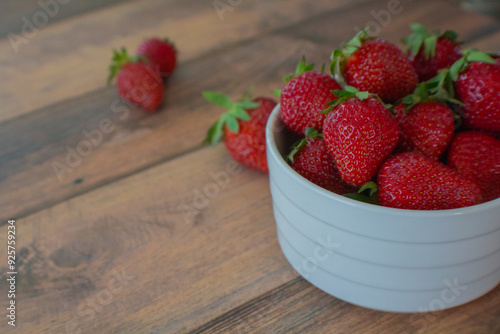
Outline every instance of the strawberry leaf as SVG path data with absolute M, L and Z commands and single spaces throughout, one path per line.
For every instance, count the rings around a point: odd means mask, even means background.
M 248 90 L 244 92 L 238 101 L 239 102 L 253 102 L 252 100 L 254 88 L 254 85 L 251 85 Z
M 366 40 L 366 39 L 368 35 L 368 28 L 365 28 L 358 32 L 346 45 L 349 48 L 359 48 L 362 44 L 363 41 Z
M 398 101 L 396 104 L 402 103 L 405 104 L 405 112 L 407 112 L 413 108 L 417 103 L 428 101 L 435 101 L 450 106 L 450 104 L 455 104 L 462 105 L 462 102 L 454 98 L 455 94 L 451 71 L 456 69 L 443 69 L 434 77 L 426 81 L 419 83 L 413 92 L 409 95 Z M 463 65 L 457 63 L 457 68 Z
M 440 36 L 448 39 L 456 43 L 460 44 L 460 42 L 458 42 L 458 35 L 455 31 L 447 30 L 442 34 Z
M 413 33 L 401 40 L 407 47 L 407 52 L 411 52 L 411 56 L 415 57 L 423 47 L 423 49 L 425 60 L 435 56 L 437 42 L 439 38 L 445 38 L 449 39 L 455 43 L 459 43 L 457 41 L 458 35 L 456 32 L 448 30 L 441 34 L 439 29 L 434 30 L 432 35 L 424 25 L 417 23 L 413 23 L 409 25 Z
M 467 55 L 466 56 L 467 62 L 484 62 L 488 63 L 495 64 L 495 60 L 487 53 L 478 51 L 472 51 Z
M 312 127 L 308 128 L 307 128 L 304 133 L 307 139 L 308 138 L 318 138 L 322 137 L 322 134 L 316 129 Z
M 327 108 L 319 111 L 318 112 L 322 114 L 327 114 L 335 107 L 332 105 Z
M 300 61 L 297 66 L 295 73 L 293 75 L 292 73 L 287 75 L 283 79 L 285 83 L 289 82 L 293 77 L 296 77 L 307 71 L 312 71 L 314 68 L 314 64 L 307 64 L 305 56 L 302 56 L 302 57 Z
M 321 138 L 324 136 L 320 133 L 319 133 L 317 129 L 313 128 L 307 128 L 304 133 L 305 133 L 305 137 L 297 141 L 292 145 L 290 153 L 285 157 L 285 159 L 289 164 L 293 163 L 294 159 L 294 158 L 307 143 L 309 139 L 316 138 Z
M 423 25 L 419 23 L 412 23 L 411 22 L 410 27 L 413 31 L 423 35 L 428 34 L 429 34 L 428 29 Z
M 330 57 L 332 61 L 335 59 L 343 56 L 343 51 L 340 49 L 334 49 L 334 51 L 332 53 L 331 57 Z
M 272 90 L 273 95 L 277 96 L 279 99 L 281 96 L 281 94 L 282 90 L 280 89 L 274 89 L 276 90 Z
M 238 133 L 239 131 L 239 124 L 235 116 L 231 114 L 227 113 L 229 114 L 225 114 L 224 121 L 229 130 L 235 133 Z
M 303 56 L 296 69 L 295 76 L 299 76 L 301 74 L 305 72 L 310 71 L 314 69 L 314 64 L 307 64 L 306 61 L 305 56 Z
M 431 36 L 431 35 L 425 26 L 421 24 L 417 23 L 410 23 L 410 27 L 413 33 L 406 37 L 402 39 L 402 43 L 408 47 L 407 52 L 410 51 L 413 56 L 416 56 L 420 50 L 426 39 Z
M 143 55 L 136 56 L 132 56 L 128 55 L 126 48 L 122 47 L 119 51 L 113 49 L 113 55 L 111 63 L 109 67 L 109 75 L 107 79 L 107 84 L 110 85 L 113 79 L 118 73 L 123 66 L 124 65 L 129 62 L 136 62 L 143 61 L 147 60 L 147 57 Z
M 203 143 L 207 143 L 213 145 L 211 146 L 215 146 L 219 140 L 222 134 L 222 131 L 224 123 L 222 117 L 214 123 L 209 129 L 207 133 L 207 135 Z
M 206 100 L 216 105 L 224 107 L 229 109 L 231 107 L 232 103 L 231 99 L 226 95 L 218 92 L 208 91 L 203 91 L 202 94 Z
M 357 92 L 356 91 L 355 96 L 361 100 L 363 100 L 367 99 L 370 95 L 370 93 L 365 91 L 363 92 Z
M 350 97 L 351 98 L 355 96 L 354 94 L 355 94 L 354 92 L 350 92 L 346 90 L 333 90 L 332 93 L 339 98 L 348 97 Z M 346 88 L 348 87 L 347 85 Z
M 251 109 L 258 107 L 258 103 L 254 103 L 252 104 L 247 104 L 251 106 L 249 107 L 242 107 L 241 105 L 237 104 L 233 105 L 230 109 L 228 113 L 235 117 L 242 120 L 246 121 L 250 120 L 250 117 L 247 111 L 242 108 L 246 108 Z
M 333 90 L 331 91 L 337 98 L 327 103 L 327 105 L 330 107 L 320 112 L 325 113 L 330 112 L 333 108 L 346 101 L 353 98 L 357 98 L 361 100 L 364 100 L 372 96 L 376 98 L 383 103 L 376 95 L 365 91 L 361 92 L 356 88 L 352 86 L 346 85 L 343 90 Z
M 371 204 L 376 204 L 376 202 L 374 200 L 367 196 L 363 194 L 353 193 L 346 193 L 348 194 L 343 194 L 342 196 L 358 201 Z
M 424 40 L 424 53 L 425 59 L 429 59 L 430 57 L 434 57 L 436 52 L 437 38 L 438 40 L 437 36 L 430 36 Z
M 284 76 L 283 80 L 286 84 L 287 83 L 294 77 L 293 73 L 291 73 L 289 74 L 285 76 Z
M 369 181 L 363 185 L 359 190 L 358 193 L 362 193 L 368 189 L 369 197 L 371 197 L 378 191 L 378 187 L 376 183 L 372 181 Z
M 335 79 L 341 86 L 345 86 L 345 80 L 343 77 L 343 73 L 345 60 L 353 54 L 361 46 L 363 42 L 371 38 L 372 37 L 368 37 L 368 32 L 369 28 L 365 28 L 357 33 L 352 39 L 339 49 L 334 49 L 330 57 L 331 62 L 330 65 L 330 71 L 332 75 Z
M 453 81 L 457 81 L 460 74 L 464 69 L 466 64 L 466 57 L 461 57 L 461 58 L 454 62 L 450 68 L 449 69 L 449 73 L 452 80 Z
M 244 109 L 251 109 L 255 108 L 259 106 L 259 103 L 250 101 L 243 101 L 245 102 L 240 102 L 236 103 L 237 106 Z
M 202 92 L 203 97 L 210 102 L 216 105 L 226 108 L 227 112 L 223 113 L 219 118 L 209 129 L 203 143 L 208 143 L 213 146 L 217 144 L 221 137 L 225 126 L 231 131 L 238 134 L 240 126 L 239 121 L 247 121 L 251 119 L 246 109 L 253 109 L 259 107 L 259 103 L 253 101 L 251 96 L 252 88 L 246 92 L 238 102 L 232 102 L 228 96 L 219 92 L 207 91 Z
M 358 191 L 357 193 L 353 193 L 343 194 L 342 196 L 353 199 L 359 201 L 371 204 L 378 204 L 377 195 L 378 191 L 378 187 L 376 183 L 372 181 L 369 181 L 363 185 Z
M 472 48 L 462 51 L 463 56 L 459 59 L 450 67 L 449 71 L 452 81 L 456 81 L 461 73 L 467 69 L 469 63 L 474 62 L 487 62 L 485 63 L 496 64 L 495 60 L 489 54 L 485 52 L 478 51 Z
M 344 89 L 346 92 L 353 93 L 358 93 L 359 91 L 358 89 L 352 86 L 347 85 L 347 86 L 344 87 Z

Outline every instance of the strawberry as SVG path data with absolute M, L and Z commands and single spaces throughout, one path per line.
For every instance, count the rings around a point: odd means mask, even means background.
M 306 65 L 304 57 L 299 64 L 295 74 L 296 76 L 292 78 L 289 76 L 285 79 L 287 82 L 281 92 L 280 104 L 282 119 L 287 128 L 298 134 L 304 135 L 306 129 L 311 127 L 321 131 L 326 115 L 319 112 L 325 110 L 328 102 L 336 97 L 330 91 L 341 89 L 340 85 L 329 75 L 325 73 L 313 70 L 313 65 Z
M 467 131 L 457 134 L 454 138 L 448 153 L 448 165 L 467 177 L 474 178 L 481 188 L 485 202 L 493 199 L 500 198 L 500 141 L 486 134 L 476 131 Z
M 343 49 L 334 50 L 331 56 L 332 62 L 330 68 L 336 79 L 342 77 L 346 84 L 354 87 L 361 91 L 367 91 L 377 95 L 385 102 L 393 102 L 409 94 L 415 89 L 418 82 L 418 77 L 416 72 L 405 53 L 395 45 L 383 39 L 368 37 L 366 30 L 362 30 L 350 41 L 346 45 Z
M 462 57 L 460 44 L 457 40 L 457 32 L 447 30 L 442 35 L 437 29 L 432 36 L 425 26 L 416 23 L 409 25 L 414 33 L 403 39 L 403 43 L 408 46 L 407 52 L 411 62 L 417 72 L 420 81 L 426 81 L 437 75 L 440 69 L 449 68 L 457 60 Z
M 174 45 L 167 39 L 151 38 L 144 41 L 138 46 L 137 53 L 139 55 L 143 55 L 147 57 L 153 66 L 157 67 L 162 77 L 167 77 L 173 73 L 176 67 L 177 61 L 177 52 Z
M 378 200 L 381 205 L 396 208 L 419 210 L 440 210 L 464 207 L 482 203 L 481 190 L 475 181 L 464 176 L 442 163 L 434 160 L 417 151 L 399 153 L 386 160 L 380 169 L 377 179 L 379 190 Z
M 500 59 L 496 60 L 484 53 L 475 51 L 469 51 L 450 68 L 450 74 L 455 83 L 456 94 L 459 100 L 463 102 L 464 125 L 470 129 L 474 129 L 500 132 Z
M 343 182 L 336 167 L 333 156 L 326 146 L 322 135 L 315 128 L 308 128 L 305 132 L 306 137 L 295 143 L 290 154 L 286 157 L 292 168 L 299 174 L 313 183 L 323 188 L 338 194 L 345 194 L 353 191 L 354 187 L 350 186 Z
M 116 83 L 120 96 L 124 99 L 138 105 L 145 110 L 152 112 L 157 110 L 163 98 L 163 84 L 159 72 L 142 57 L 134 57 L 128 56 L 126 49 L 122 48 L 121 53 L 115 50 L 113 56 L 112 63 L 109 68 L 110 72 L 108 79 L 108 85 L 116 75 Z
M 398 104 L 394 109 L 400 132 L 398 147 L 398 151 L 408 151 L 417 150 L 429 157 L 438 160 L 449 146 L 454 134 L 454 119 L 452 111 L 444 103 L 429 101 L 415 103 L 408 108 L 404 103 Z
M 204 142 L 214 145 L 218 142 L 223 133 L 226 147 L 230 155 L 238 162 L 250 168 L 259 170 L 267 173 L 268 169 L 266 156 L 265 127 L 269 116 L 277 103 L 273 100 L 269 98 L 261 97 L 253 99 L 247 94 L 239 102 L 232 102 L 228 96 L 217 92 L 206 92 L 202 95 L 210 102 L 228 109 L 209 129 L 206 138 Z
M 366 92 L 360 92 L 348 85 L 345 91 L 333 91 L 339 98 L 332 102 L 332 109 L 325 120 L 323 131 L 325 141 L 328 148 L 333 154 L 341 177 L 346 183 L 356 186 L 361 186 L 374 177 L 382 163 L 393 150 L 398 142 L 399 136 L 398 124 L 388 109 L 376 98 Z

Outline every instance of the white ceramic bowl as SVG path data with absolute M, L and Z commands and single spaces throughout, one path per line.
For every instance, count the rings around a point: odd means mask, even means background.
M 351 303 L 374 309 L 397 312 L 418 312 L 438 310 L 459 305 L 475 299 L 493 289 L 500 281 L 500 199 L 466 208 L 436 211 L 425 211 L 394 209 L 358 202 L 330 192 L 308 181 L 289 167 L 282 157 L 288 153 L 292 138 L 281 121 L 279 104 L 271 114 L 266 128 L 267 146 L 267 155 L 274 214 L 277 226 L 279 243 L 284 254 L 292 266 L 307 280 L 327 293 Z

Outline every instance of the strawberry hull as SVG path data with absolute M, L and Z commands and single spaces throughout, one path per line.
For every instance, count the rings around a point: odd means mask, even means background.
M 332 295 L 351 303 L 369 308 L 394 312 L 420 312 L 448 308 L 469 302 L 493 289 L 500 281 L 500 199 L 481 204 L 459 209 L 428 211 L 393 209 L 355 201 L 320 188 L 295 172 L 281 157 L 288 151 L 290 137 L 279 116 L 278 105 L 269 118 L 266 131 L 267 153 L 274 213 L 278 232 L 278 239 L 283 252 L 290 263 L 302 276 L 314 285 Z

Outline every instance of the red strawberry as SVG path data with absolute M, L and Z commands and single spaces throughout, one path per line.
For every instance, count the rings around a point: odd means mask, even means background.
M 222 106 L 228 109 L 209 129 L 205 142 L 215 145 L 218 141 L 223 133 L 226 147 L 230 155 L 238 162 L 250 168 L 256 169 L 267 173 L 268 169 L 266 156 L 265 127 L 269 116 L 271 112 L 277 104 L 274 100 L 264 97 L 260 97 L 253 100 L 248 96 L 237 102 L 232 102 L 229 97 L 223 94 L 215 92 L 203 92 L 203 96 L 209 101 L 217 105 Z
M 162 77 L 166 77 L 172 74 L 176 68 L 177 58 L 177 52 L 174 45 L 167 39 L 151 38 L 141 43 L 138 47 L 137 52 L 138 55 L 143 55 L 147 57 L 153 66 L 157 67 Z
M 366 92 L 357 92 L 348 86 L 346 91 L 337 91 L 333 92 L 340 98 L 333 103 L 334 107 L 327 116 L 323 128 L 324 138 L 327 146 L 334 156 L 339 171 L 342 178 L 346 183 L 357 186 L 361 186 L 374 177 L 382 163 L 393 150 L 398 142 L 399 134 L 398 124 L 387 108 L 377 99 L 371 96 Z
M 440 158 L 450 144 L 454 134 L 454 120 L 452 111 L 445 105 L 439 102 L 426 101 L 417 103 L 412 106 L 407 110 L 405 104 L 399 104 L 394 109 L 399 126 L 400 134 L 398 145 L 398 149 L 402 151 L 407 151 L 418 150 L 427 156 L 436 160 Z
M 418 74 L 420 81 L 426 81 L 438 74 L 438 70 L 451 67 L 452 64 L 462 56 L 460 44 L 457 41 L 457 34 L 453 31 L 445 31 L 442 35 L 437 30 L 433 36 L 424 25 L 414 23 L 410 25 L 413 33 L 404 39 L 402 42 L 408 46 L 407 54 L 408 53 L 411 61 Z
M 442 163 L 427 157 L 418 151 L 400 153 L 386 160 L 378 172 L 379 202 L 382 206 L 397 208 L 419 210 L 438 210 L 464 207 L 481 203 L 481 191 L 476 182 L 460 174 L 456 171 Z
M 155 111 L 159 106 L 163 98 L 163 84 L 159 73 L 154 67 L 140 58 L 128 56 L 124 47 L 120 52 L 114 51 L 114 55 L 110 67 L 110 74 L 108 80 L 109 84 L 117 74 L 117 86 L 120 96 L 126 100 L 138 105 L 145 110 L 150 111 Z
M 466 131 L 456 135 L 450 147 L 448 154 L 448 165 L 456 170 L 463 175 L 475 179 L 481 188 L 485 202 L 493 199 L 500 198 L 500 141 L 486 134 L 476 131 Z
M 457 96 L 463 103 L 464 123 L 468 128 L 481 130 L 500 131 L 500 60 L 495 60 L 483 53 L 477 52 L 473 52 L 458 60 L 449 71 L 455 82 Z
M 366 36 L 366 30 L 359 32 L 342 50 L 334 50 L 332 57 L 331 71 L 337 77 L 343 76 L 346 84 L 354 87 L 361 91 L 366 91 L 376 94 L 385 102 L 393 102 L 409 94 L 415 89 L 418 82 L 418 77 L 416 72 L 405 53 L 395 45 L 387 41 L 376 38 L 370 38 Z
M 292 131 L 299 134 L 304 135 L 306 129 L 311 127 L 321 131 L 326 115 L 319 112 L 326 109 L 329 102 L 336 97 L 330 91 L 341 89 L 340 85 L 329 75 L 325 73 L 312 70 L 313 66 L 305 64 L 305 58 L 298 65 L 295 77 L 286 79 L 290 79 L 285 85 L 281 92 L 281 114 L 284 124 Z
M 344 194 L 352 192 L 355 188 L 346 184 L 341 178 L 335 164 L 332 153 L 328 150 L 320 133 L 315 128 L 309 128 L 305 131 L 306 137 L 296 143 L 287 158 L 292 168 L 299 174 L 315 184 L 323 188 L 338 194 Z

